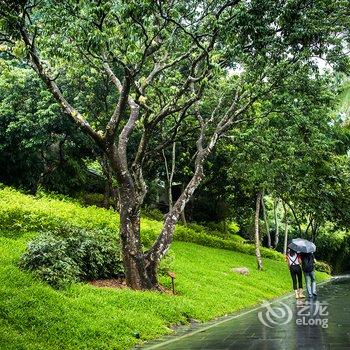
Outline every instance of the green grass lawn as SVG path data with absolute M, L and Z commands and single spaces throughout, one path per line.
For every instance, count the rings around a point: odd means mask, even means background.
M 17 267 L 18 261 L 28 242 L 36 233 L 11 234 L 7 232 L 0 233 L 0 349 L 34 349 L 126 349 L 141 341 L 155 338 L 163 334 L 171 332 L 170 326 L 174 324 L 186 323 L 189 318 L 205 321 L 258 303 L 265 299 L 276 297 L 291 290 L 291 283 L 287 266 L 279 261 L 264 259 L 265 271 L 257 272 L 254 256 L 182 242 L 174 242 L 172 248 L 175 254 L 174 270 L 176 274 L 176 296 L 152 292 L 137 292 L 126 289 L 118 290 L 94 287 L 86 284 L 76 284 L 66 290 L 58 291 L 32 278 L 30 274 L 22 271 Z M 238 275 L 229 271 L 236 266 L 247 266 L 251 271 L 249 276 Z M 323 273 L 317 273 L 318 280 L 327 279 L 327 275 Z M 170 287 L 170 281 L 164 277 L 160 281 Z M 136 339 L 135 333 L 139 334 L 141 339 Z

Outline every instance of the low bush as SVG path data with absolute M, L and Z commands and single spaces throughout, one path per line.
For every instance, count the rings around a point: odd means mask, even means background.
M 195 223 L 188 223 L 185 227 L 189 230 L 190 230 L 194 231 L 198 233 L 207 233 L 207 232 L 206 228 L 202 225 Z
M 238 231 L 239 233 L 239 228 L 238 224 L 233 221 L 231 222 L 220 221 L 222 222 L 206 222 L 204 226 L 205 226 L 206 232 L 207 233 L 211 235 L 226 239 L 231 239 L 233 235 L 237 235 Z
M 231 240 L 242 243 L 246 243 L 247 241 L 246 239 L 241 236 L 237 234 L 233 234 L 230 238 Z
M 65 287 L 70 284 L 78 280 L 78 276 L 81 274 L 81 270 L 74 260 L 67 255 L 67 242 L 52 235 L 47 234 L 43 234 L 28 245 L 28 248 L 21 258 L 19 266 L 32 272 L 34 276 L 49 284 L 55 288 Z
M 155 208 L 145 207 L 146 208 L 142 209 L 142 216 L 148 218 L 152 220 L 161 221 L 161 223 L 164 219 L 164 215 L 160 210 Z
M 152 245 L 156 239 L 159 234 L 160 233 L 151 228 L 145 228 L 147 229 L 142 229 L 141 234 L 141 240 L 142 244 L 145 248 L 146 249 L 152 246 Z
M 104 195 L 100 193 L 92 193 L 80 192 L 76 197 L 77 201 L 83 205 L 88 206 L 94 205 L 98 207 L 104 207 Z
M 324 272 L 330 275 L 332 273 L 332 269 L 330 265 L 327 263 L 322 261 L 318 261 L 318 259 L 315 263 L 315 270 L 322 272 Z
M 118 242 L 112 234 L 107 231 L 89 231 L 80 229 L 65 227 L 65 228 L 41 234 L 37 238 L 30 242 L 25 252 L 20 259 L 20 266 L 24 269 L 31 271 L 37 277 L 56 288 L 65 287 L 75 281 L 79 281 L 114 277 L 123 270 Z
M 228 223 L 222 222 L 207 222 L 203 225 L 195 223 L 189 223 L 186 227 L 191 229 L 199 233 L 203 233 L 228 240 L 239 240 L 243 242 L 245 239 L 237 234 L 239 227 L 236 223 L 232 221 L 232 222 Z
M 173 271 L 174 271 L 175 259 L 175 255 L 174 251 L 170 249 L 163 258 L 160 263 L 158 269 L 158 274 L 161 275 L 166 276 L 168 272 Z

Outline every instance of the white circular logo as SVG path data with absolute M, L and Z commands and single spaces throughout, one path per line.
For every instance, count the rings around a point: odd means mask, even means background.
M 281 325 L 289 323 L 293 317 L 293 313 L 289 306 L 282 302 L 278 302 L 278 304 L 273 306 L 269 302 L 264 301 L 262 305 L 265 307 L 265 310 L 259 311 L 258 316 L 260 322 L 266 326 L 271 328 L 277 325 Z

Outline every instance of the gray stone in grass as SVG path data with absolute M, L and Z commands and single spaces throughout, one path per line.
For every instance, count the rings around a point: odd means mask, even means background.
M 232 268 L 231 271 L 237 273 L 241 274 L 242 275 L 248 276 L 249 274 L 249 269 L 246 267 L 239 267 L 235 268 Z

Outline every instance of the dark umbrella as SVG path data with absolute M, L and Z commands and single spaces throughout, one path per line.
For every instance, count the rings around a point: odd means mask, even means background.
M 316 251 L 316 247 L 315 244 L 305 239 L 297 238 L 296 239 L 292 239 L 291 243 L 288 244 L 288 247 L 293 250 L 299 253 L 312 253 Z

